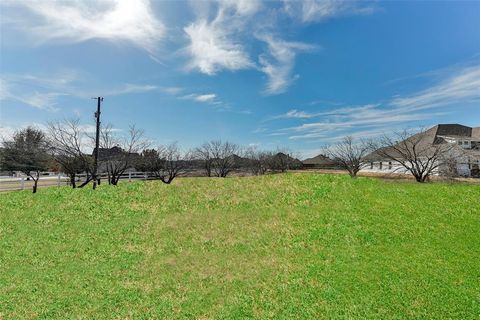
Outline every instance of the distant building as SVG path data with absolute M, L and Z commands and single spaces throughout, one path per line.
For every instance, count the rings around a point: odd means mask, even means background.
M 107 172 L 107 162 L 124 161 L 128 158 L 128 162 L 131 166 L 126 171 L 136 171 L 135 165 L 140 159 L 140 155 L 137 153 L 129 153 L 118 146 L 115 146 L 111 148 L 99 148 L 98 163 L 98 168 L 99 172 Z M 92 157 L 95 153 L 95 148 L 92 152 Z
M 333 169 L 337 167 L 338 166 L 336 162 L 328 157 L 324 155 L 320 154 L 312 158 L 305 159 L 302 163 L 303 164 L 303 168 L 308 169 Z
M 450 159 L 454 159 L 453 168 L 457 175 L 469 177 L 480 177 L 480 127 L 474 128 L 458 124 L 439 124 L 423 132 L 421 137 L 423 146 L 435 146 L 444 144 L 448 144 L 452 147 L 450 152 Z M 379 154 L 379 152 L 373 152 L 367 157 L 368 163 L 361 171 L 367 172 L 390 173 L 408 173 L 400 163 L 387 159 Z M 447 162 L 445 158 L 445 162 L 441 163 L 435 173 L 437 175 L 447 171 Z

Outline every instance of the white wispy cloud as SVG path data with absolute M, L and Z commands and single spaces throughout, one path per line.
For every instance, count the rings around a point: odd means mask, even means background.
M 241 44 L 229 38 L 223 29 L 217 27 L 213 24 L 203 20 L 192 24 L 184 29 L 191 42 L 187 49 L 191 56 L 191 60 L 188 66 L 189 69 L 197 69 L 201 72 L 212 76 L 222 69 L 233 71 L 250 68 L 254 66 Z
M 158 87 L 154 85 L 149 85 L 129 84 L 125 84 L 124 86 L 118 89 L 110 91 L 105 95 L 111 95 L 109 96 L 115 95 L 119 95 L 135 93 L 143 93 L 156 90 L 158 89 Z
M 392 106 L 406 110 L 418 110 L 460 103 L 464 103 L 476 101 L 480 101 L 480 65 L 475 65 L 461 68 L 455 71 L 440 83 L 417 93 L 407 96 L 394 98 L 391 102 Z
M 384 131 L 390 129 L 393 124 L 405 123 L 406 122 L 430 119 L 433 114 L 409 114 L 387 115 L 379 110 L 377 114 L 371 113 L 368 115 L 360 116 L 334 121 L 330 119 L 313 123 L 304 124 L 290 129 L 297 132 L 301 132 L 301 134 L 293 135 L 288 138 L 293 139 L 304 139 L 321 138 L 346 135 L 349 130 L 368 127 L 369 128 L 382 128 L 378 131 Z
M 185 49 L 191 58 L 187 68 L 194 69 L 208 75 L 213 75 L 223 70 L 234 71 L 246 69 L 255 69 L 267 75 L 267 83 L 264 93 L 270 95 L 284 93 L 297 77 L 292 75 L 297 54 L 304 51 L 310 51 L 318 47 L 312 45 L 293 41 L 285 41 L 277 36 L 273 36 L 273 32 L 280 28 L 272 11 L 266 10 L 258 20 L 252 19 L 261 12 L 262 6 L 259 1 L 247 0 L 240 1 L 219 1 L 214 18 L 210 20 L 205 12 L 199 19 L 183 29 L 189 38 L 189 44 Z M 245 44 L 250 41 L 261 41 L 266 43 L 266 52 L 259 55 L 258 62 L 254 62 L 247 51 Z
M 57 104 L 57 98 L 61 96 L 65 96 L 66 94 L 54 92 L 44 93 L 37 92 L 33 92 L 29 94 L 17 95 L 11 99 L 22 102 L 26 104 L 35 108 L 51 111 L 58 111 Z
M 213 93 L 209 93 L 207 94 L 191 94 L 183 96 L 182 99 L 186 99 L 195 101 L 199 102 L 208 103 L 214 103 L 218 102 L 217 97 L 217 95 Z
M 268 131 L 268 128 L 262 127 L 260 127 L 255 129 L 251 132 L 254 133 L 263 133 Z
M 251 60 L 242 43 L 237 37 L 242 30 L 246 19 L 256 13 L 260 7 L 260 2 L 253 0 L 243 0 L 239 1 L 219 1 L 217 11 L 214 19 L 210 20 L 206 17 L 201 17 L 196 21 L 184 28 L 186 34 L 190 43 L 185 49 L 191 59 L 187 67 L 189 69 L 196 69 L 201 72 L 209 75 L 213 75 L 222 70 L 236 71 L 243 69 L 253 68 L 254 64 Z
M 53 111 L 57 111 L 58 109 L 56 106 L 58 97 L 67 95 L 68 94 L 56 92 L 45 92 L 31 91 L 27 92 L 23 91 L 15 90 L 14 86 L 13 86 L 4 79 L 0 79 L 0 100 L 8 100 L 22 103 L 35 108 L 43 110 Z
M 162 86 L 164 87 L 159 87 L 159 89 L 160 91 L 168 94 L 175 95 L 180 93 L 185 89 L 181 87 L 168 87 Z
M 260 70 L 266 74 L 268 79 L 266 87 L 264 91 L 267 94 L 277 94 L 285 92 L 287 89 L 297 77 L 292 75 L 292 71 L 294 67 L 295 59 L 298 52 L 315 50 L 317 47 L 309 44 L 298 42 L 290 42 L 278 39 L 269 34 L 259 35 L 257 37 L 268 45 L 268 54 L 263 54 L 259 56 Z
M 211 102 L 215 101 L 216 97 L 216 94 L 202 94 L 204 95 L 199 95 L 194 98 L 196 101 L 203 102 Z
M 370 3 L 372 2 L 348 0 L 305 0 L 301 1 L 291 0 L 284 0 L 284 10 L 291 16 L 298 19 L 304 23 L 320 22 L 333 17 L 364 14 L 370 14 L 374 12 L 376 8 Z
M 267 136 L 283 136 L 288 134 L 285 132 L 275 132 L 267 134 Z
M 62 91 L 66 87 L 79 80 L 81 76 L 79 73 L 73 70 L 61 70 L 63 71 L 53 72 L 47 75 L 36 75 L 27 73 L 11 74 L 2 74 L 0 79 L 4 84 L 5 86 L 10 88 L 18 86 L 28 86 L 47 89 L 57 91 Z
M 293 109 L 283 114 L 272 117 L 272 119 L 307 119 L 315 117 L 319 114 L 317 113 L 309 113 L 304 111 L 296 110 L 298 109 Z
M 7 81 L 1 78 L 0 79 L 0 100 L 4 100 L 9 98 L 11 94 L 8 86 Z
M 273 133 L 290 133 L 289 138 L 294 140 L 303 139 L 313 141 L 330 141 L 346 135 L 356 135 L 366 137 L 377 135 L 420 121 L 428 121 L 433 117 L 447 114 L 452 111 L 445 108 L 449 106 L 480 101 L 480 65 L 470 65 L 448 69 L 449 74 L 443 74 L 443 80 L 427 88 L 403 97 L 395 97 L 384 103 L 371 104 L 356 106 L 346 106 L 325 111 L 310 113 L 295 109 L 283 114 L 274 117 L 271 119 L 308 119 L 317 118 L 317 121 L 302 124 L 297 126 L 279 129 Z M 435 72 L 435 77 L 439 74 Z
M 132 94 L 137 94 L 151 92 L 164 93 L 170 95 L 176 95 L 183 91 L 184 89 L 180 87 L 159 86 L 151 84 L 140 84 L 126 83 L 115 88 L 109 89 L 103 89 L 103 96 L 116 96 Z M 88 89 L 90 90 L 84 90 L 77 92 L 77 95 L 84 96 L 88 95 L 88 91 L 89 92 L 94 90 Z
M 32 41 L 38 43 L 50 41 L 65 42 L 81 42 L 93 39 L 103 39 L 116 42 L 127 41 L 150 52 L 154 53 L 165 33 L 165 27 L 154 14 L 149 0 L 104 0 L 100 2 L 86 1 L 5 1 L 3 5 L 9 7 L 19 7 L 27 10 L 34 16 L 29 19 L 18 19 L 18 24 L 14 26 L 32 36 Z M 19 14 L 24 16 L 24 12 Z
M 49 75 L 19 74 L 3 74 L 0 78 L 0 100 L 7 100 L 21 103 L 39 109 L 49 111 L 58 111 L 58 98 L 65 96 L 69 96 L 84 99 L 88 99 L 99 94 L 105 97 L 152 92 L 162 93 L 175 96 L 182 92 L 184 88 L 173 86 L 165 86 L 149 84 L 139 84 L 129 83 L 108 87 L 102 87 L 92 82 L 88 75 L 77 72 L 73 70 L 65 70 L 60 72 L 55 72 Z
M 284 1 L 282 9 L 274 9 L 270 8 L 262 11 L 265 7 L 259 1 L 249 0 L 216 1 L 216 13 L 212 19 L 209 14 L 211 7 L 203 2 L 195 3 L 195 12 L 200 12 L 198 20 L 183 28 L 189 40 L 189 45 L 184 49 L 190 57 L 188 69 L 195 69 L 207 75 L 213 75 L 223 70 L 234 71 L 246 69 L 256 69 L 266 75 L 267 81 L 264 93 L 268 95 L 280 94 L 285 92 L 298 76 L 293 74 L 296 56 L 300 52 L 310 51 L 319 47 L 309 44 L 281 39 L 278 35 L 285 16 L 304 22 L 313 22 L 320 21 L 329 17 L 358 14 L 364 14 L 373 12 L 373 7 L 366 3 L 347 0 L 305 1 Z M 261 53 L 258 57 L 258 61 L 254 62 L 247 50 L 246 42 L 259 40 L 267 44 L 266 52 Z

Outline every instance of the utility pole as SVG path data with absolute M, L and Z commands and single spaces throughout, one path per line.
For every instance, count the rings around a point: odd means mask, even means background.
M 97 183 L 100 184 L 100 180 L 97 176 L 98 166 L 99 150 L 100 128 L 101 101 L 102 102 L 103 101 L 103 97 L 98 97 L 96 98 L 91 98 L 97 100 L 97 111 L 95 112 L 96 124 L 95 148 L 94 153 L 94 164 L 92 177 L 93 179 L 93 189 L 96 189 Z

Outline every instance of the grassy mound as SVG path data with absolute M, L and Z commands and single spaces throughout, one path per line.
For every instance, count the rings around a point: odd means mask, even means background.
M 480 187 L 465 184 L 391 182 L 365 178 L 352 179 L 341 175 L 292 174 L 248 178 L 181 178 L 168 185 L 157 182 L 124 183 L 115 188 L 103 184 L 98 190 L 59 188 L 42 189 L 34 196 L 29 191 L 0 194 L 0 318 L 120 318 L 161 318 L 284 319 L 379 318 L 383 319 L 428 318 L 475 319 L 480 313 Z

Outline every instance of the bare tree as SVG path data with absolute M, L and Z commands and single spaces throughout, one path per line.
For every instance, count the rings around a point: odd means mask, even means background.
M 144 137 L 144 131 L 138 129 L 134 126 L 130 126 L 126 137 L 122 137 L 116 134 L 111 125 L 108 125 L 100 131 L 100 144 L 101 148 L 99 154 L 99 163 L 107 173 L 109 183 L 116 186 L 121 176 L 125 171 L 133 166 L 140 156 L 139 153 L 148 146 L 148 142 Z
M 152 149 L 144 150 L 141 155 L 137 165 L 137 169 L 153 174 L 155 177 L 160 179 L 163 183 L 169 184 L 179 175 L 186 171 L 190 158 L 189 153 L 183 155 L 175 142 L 169 145 L 161 146 L 157 149 Z
M 47 170 L 50 158 L 48 154 L 48 148 L 45 134 L 40 130 L 30 127 L 17 131 L 14 135 L 12 141 L 3 141 L 2 163 L 2 167 L 4 170 L 19 171 L 23 173 L 33 180 L 34 184 L 31 192 L 36 193 L 41 170 L 42 171 Z
M 434 136 L 431 135 L 429 130 L 422 129 L 418 133 L 413 134 L 407 130 L 395 133 L 391 136 L 383 136 L 374 144 L 376 151 L 373 153 L 379 156 L 393 161 L 400 164 L 406 170 L 414 176 L 417 182 L 424 182 L 441 166 L 446 163 L 451 156 L 454 149 L 454 145 L 441 141 L 434 141 Z
M 254 175 L 261 175 L 265 174 L 268 169 L 269 160 L 272 155 L 266 151 L 258 150 L 252 147 L 253 148 L 248 148 L 245 152 L 245 156 L 248 160 L 248 170 Z
M 242 150 L 238 145 L 228 142 L 223 142 L 220 140 L 214 140 L 206 143 L 195 149 L 192 153 L 193 158 L 201 160 L 205 171 L 206 176 L 210 176 L 214 175 L 218 177 L 225 177 L 235 168 L 238 156 L 237 154 Z
M 47 123 L 49 151 L 52 157 L 60 166 L 62 171 L 69 176 L 71 187 L 76 188 L 76 179 L 78 173 L 86 173 L 86 180 L 78 187 L 82 187 L 92 180 L 92 158 L 81 150 L 85 147 L 85 142 L 87 137 L 85 132 L 79 124 L 78 118 L 73 120 L 68 120 Z
M 225 177 L 236 167 L 238 154 L 241 150 L 239 146 L 235 144 L 228 142 L 223 142 L 220 140 L 215 140 L 208 143 L 212 158 L 212 167 L 213 171 L 217 177 Z
M 160 165 L 158 169 L 154 172 L 157 177 L 164 183 L 169 184 L 180 174 L 185 170 L 186 166 L 186 160 L 187 156 L 183 156 L 175 142 L 169 145 L 158 147 L 158 152 L 160 160 Z
M 203 166 L 204 171 L 206 176 L 211 177 L 212 175 L 213 157 L 210 143 L 205 142 L 202 146 L 201 146 L 194 149 L 192 153 L 194 158 L 195 158 L 201 161 Z
M 365 159 L 369 152 L 371 147 L 370 143 L 364 140 L 356 141 L 351 136 L 347 136 L 333 146 L 329 146 L 324 148 L 324 153 L 329 157 L 335 160 L 339 165 L 339 166 L 348 171 L 349 175 L 353 178 L 355 178 L 360 170 L 366 166 L 367 160 Z
M 267 160 L 268 167 L 271 171 L 278 172 L 285 172 L 291 169 L 299 169 L 301 166 L 301 162 L 295 157 L 294 153 L 286 149 L 277 149 L 276 153 L 270 153 Z

